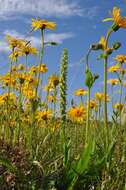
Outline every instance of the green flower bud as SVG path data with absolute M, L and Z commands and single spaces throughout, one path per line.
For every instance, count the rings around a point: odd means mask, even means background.
M 113 49 L 116 50 L 120 48 L 121 47 L 121 43 L 119 42 L 115 42 L 112 46 Z
M 85 85 L 89 88 L 91 88 L 94 82 L 94 79 L 92 74 L 88 67 L 86 69 L 85 75 L 86 73 Z
M 113 25 L 111 27 L 114 32 L 118 31 L 120 27 L 115 23 L 113 23 Z

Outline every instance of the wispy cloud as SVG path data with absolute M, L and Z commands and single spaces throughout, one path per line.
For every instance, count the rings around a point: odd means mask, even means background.
M 54 16 L 58 17 L 65 16 L 71 16 L 76 15 L 81 16 L 83 13 L 83 11 L 77 3 L 73 0 L 39 0 L 36 1 L 32 0 L 4 0 L 0 0 L 0 17 L 1 19 L 12 18 L 12 19 L 15 17 L 11 17 L 18 14 L 18 16 L 23 14 L 27 15 L 46 16 Z
M 93 6 L 95 7 L 85 8 L 83 10 L 83 16 L 87 18 L 92 19 L 96 16 L 97 16 L 99 9 L 99 7 L 97 6 Z
M 16 37 L 21 39 L 25 39 L 24 38 L 31 42 L 31 43 L 34 47 L 39 48 L 41 44 L 41 41 L 39 37 L 31 36 L 27 36 L 27 37 L 23 34 L 20 33 L 15 30 L 5 30 L 3 33 L 4 37 L 7 34 L 12 35 L 10 36 Z M 61 43 L 65 42 L 63 41 L 71 38 L 75 36 L 74 35 L 73 33 L 67 33 L 63 32 L 65 33 L 56 33 L 46 34 L 45 37 L 45 42 L 52 41 L 54 41 L 61 44 Z M 0 52 L 5 52 L 3 53 L 9 52 L 9 48 L 7 42 L 5 40 L 1 40 L 0 47 Z

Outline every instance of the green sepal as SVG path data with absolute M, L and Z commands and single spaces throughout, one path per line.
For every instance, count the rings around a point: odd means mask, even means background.
M 93 84 L 94 80 L 93 76 L 91 72 L 88 67 L 87 65 L 86 67 L 86 73 L 85 71 L 86 76 L 85 81 L 85 85 L 89 88 L 91 88 Z
M 99 60 L 107 58 L 108 55 L 106 54 L 102 54 L 104 53 L 100 54 L 97 58 L 97 60 Z

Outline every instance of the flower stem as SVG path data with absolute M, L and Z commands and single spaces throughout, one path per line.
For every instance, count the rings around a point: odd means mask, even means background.
M 40 76 L 41 72 L 40 71 L 42 63 L 42 61 L 44 54 L 44 30 L 41 30 L 42 46 L 40 57 L 40 62 L 39 67 L 38 80 L 36 90 L 36 97 L 37 95 L 38 89 L 40 80 Z
M 86 135 L 85 142 L 87 143 L 88 136 L 88 132 L 90 125 L 90 88 L 88 88 L 87 101 L 87 113 L 86 126 Z
M 105 99 L 104 104 L 104 127 L 107 128 L 108 127 L 108 123 L 107 112 L 107 99 L 106 101 L 107 97 L 107 57 L 104 62 L 104 95 Z
M 26 55 L 25 58 L 25 73 L 27 73 L 28 67 L 28 55 Z
M 107 70 L 108 60 L 108 56 L 105 56 L 104 61 L 104 95 L 105 99 L 104 104 L 104 127 L 107 128 L 108 126 L 107 110 Z M 110 36 L 113 31 L 110 29 L 107 33 L 106 40 L 105 49 L 105 53 L 106 55 L 106 51 L 108 47 L 108 41 Z
M 122 103 L 122 94 L 123 84 L 122 80 L 123 82 L 123 75 L 121 76 L 120 85 L 120 126 L 121 128 L 122 120 L 121 111 L 122 111 L 121 107 Z

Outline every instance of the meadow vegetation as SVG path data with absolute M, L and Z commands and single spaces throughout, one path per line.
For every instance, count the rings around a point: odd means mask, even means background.
M 0 86 L 1 90 L 0 99 L 0 190 L 7 190 L 11 189 L 16 190 L 126 190 L 126 114 L 126 105 L 125 101 L 126 91 L 126 83 L 125 79 L 126 70 L 125 66 L 126 60 L 126 55 L 120 54 L 121 50 L 121 44 L 118 40 L 109 44 L 109 40 L 112 34 L 126 28 L 126 17 L 121 17 L 119 8 L 114 7 L 112 11 L 112 18 L 107 18 L 102 21 L 113 21 L 105 36 L 101 36 L 99 42 L 90 45 L 88 52 L 83 62 L 85 66 L 85 71 L 83 88 L 76 89 L 73 93 L 78 101 L 71 99 L 71 106 L 68 107 L 67 91 L 69 87 L 67 84 L 67 79 L 69 64 L 69 57 L 68 50 L 64 49 L 61 56 L 60 67 L 59 73 L 52 73 L 48 78 L 45 85 L 45 76 L 48 71 L 47 65 L 43 63 L 43 58 L 45 54 L 45 46 L 51 46 L 51 48 L 59 44 L 53 41 L 45 41 L 45 34 L 47 30 L 55 30 L 56 24 L 46 20 L 36 19 L 32 19 L 32 35 L 36 32 L 40 33 L 41 48 L 37 49 L 32 46 L 31 42 L 26 39 L 20 39 L 7 34 L 6 39 L 10 48 L 11 52 L 9 56 L 9 69 L 6 73 L 2 73 L 0 77 Z M 104 72 L 104 86 L 103 91 L 95 91 L 93 98 L 91 95 L 92 88 L 99 77 L 98 73 L 93 74 L 90 68 L 90 54 L 95 51 L 99 52 L 98 63 L 103 62 Z M 114 59 L 115 64 L 109 65 L 113 52 L 118 52 Z M 30 60 L 31 56 L 35 56 L 37 61 L 31 67 Z M 109 94 L 107 89 L 107 85 L 111 85 L 111 93 Z M 113 73 L 113 77 L 108 79 L 108 73 Z M 112 107 L 108 110 L 108 103 Z M 21 58 L 25 63 L 20 63 Z M 115 89 L 118 88 L 118 95 Z M 115 96 L 117 97 L 115 102 Z

